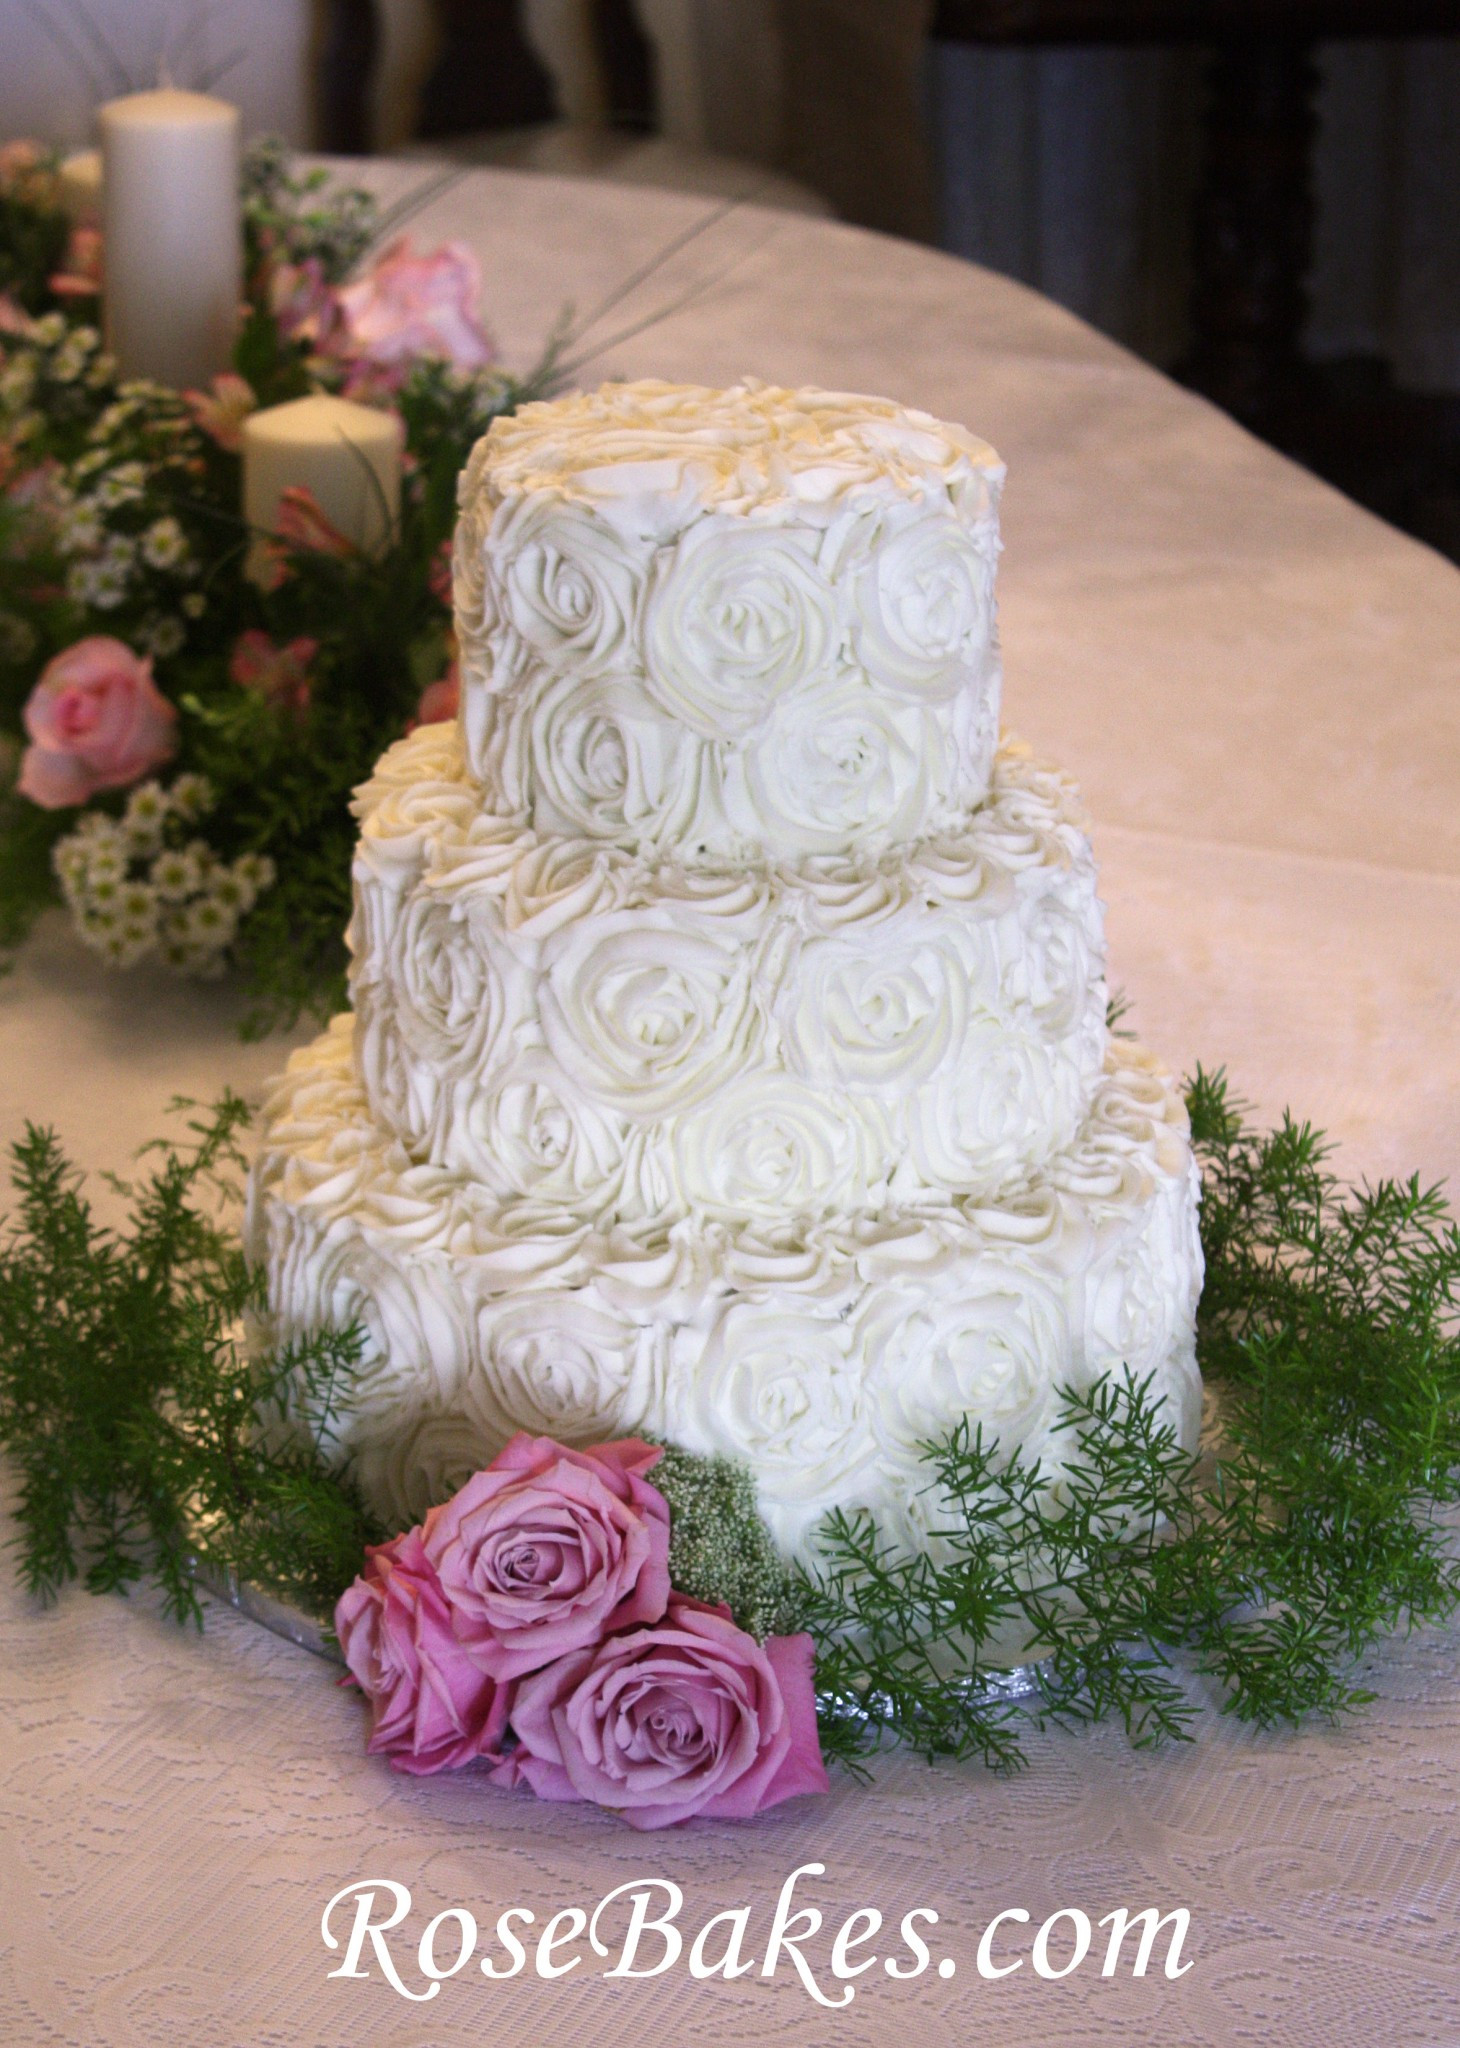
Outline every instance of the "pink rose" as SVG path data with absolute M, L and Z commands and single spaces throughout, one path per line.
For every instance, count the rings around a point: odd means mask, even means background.
M 248 629 L 239 636 L 229 661 L 230 678 L 242 687 L 255 692 L 278 709 L 299 717 L 308 709 L 311 692 L 310 666 L 318 651 L 319 641 L 303 635 L 280 647 L 261 629 Z
M 367 1752 L 388 1755 L 395 1770 L 420 1775 L 485 1759 L 497 1762 L 512 1695 L 468 1658 L 456 1640 L 439 1581 L 422 1548 L 420 1530 L 413 1530 L 367 1552 L 367 1567 L 342 1596 L 335 1609 L 335 1630 L 348 1667 L 372 1706 L 372 1727 Z
M 406 730 L 413 731 L 419 726 L 454 719 L 458 714 L 460 695 L 459 663 L 453 658 L 444 675 L 425 687 L 419 700 L 415 716 L 408 724 Z
M 494 348 L 477 315 L 482 280 L 477 260 L 466 244 L 452 241 L 427 254 L 414 254 L 408 235 L 389 245 L 365 276 L 337 293 L 344 324 L 342 334 L 332 340 L 331 349 L 364 371 L 404 371 L 417 356 L 440 357 L 461 368 L 477 369 L 493 361 Z
M 673 1595 L 663 1621 L 574 1653 L 520 1683 L 511 1716 L 519 1747 L 493 1771 L 494 1782 L 512 1784 L 524 1779 L 542 1799 L 587 1801 L 619 1811 L 632 1826 L 649 1831 L 693 1818 L 748 1818 L 789 1797 L 829 1790 L 817 1736 L 811 1638 L 804 1634 L 768 1639 L 763 1647 L 732 1622 L 727 1611 Z
M 429 1511 L 423 1529 L 424 1549 L 439 1575 L 459 1639 L 480 1668 L 499 1680 L 508 1680 L 597 1641 L 605 1632 L 660 1618 L 668 1601 L 669 1510 L 663 1498 L 642 1476 L 663 1453 L 634 1438 L 578 1450 L 519 1432 L 486 1470 L 477 1474 L 448 1502 Z
M 26 749 L 17 786 L 22 794 L 43 808 L 56 809 L 83 803 L 100 790 L 129 786 L 171 757 L 175 749 L 176 710 L 154 686 L 151 659 L 141 659 L 117 639 L 91 635 L 63 651 L 45 667 L 23 710 L 24 723 L 32 744 Z

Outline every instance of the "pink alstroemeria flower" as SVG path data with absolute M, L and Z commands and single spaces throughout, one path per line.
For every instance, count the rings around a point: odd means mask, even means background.
M 477 313 L 482 287 L 478 261 L 465 243 L 449 242 L 428 253 L 416 253 L 406 235 L 390 245 L 366 274 L 337 293 L 343 325 L 329 347 L 351 367 L 346 389 L 399 380 L 419 356 L 442 359 L 462 369 L 480 369 L 495 360 L 495 348 Z
M 61 270 L 49 279 L 50 289 L 60 297 L 93 297 L 101 292 L 103 285 L 103 237 L 96 227 L 78 224 L 71 231 Z
M 318 652 L 319 641 L 303 635 L 280 647 L 261 629 L 250 629 L 241 634 L 232 651 L 229 666 L 230 678 L 244 688 L 256 693 L 280 710 L 300 718 L 308 710 L 311 694 L 310 666 Z
M 197 425 L 221 448 L 230 453 L 240 453 L 243 445 L 243 423 L 258 407 L 257 395 L 247 380 L 233 372 L 215 374 L 208 391 L 189 389 L 184 391 L 183 397 Z

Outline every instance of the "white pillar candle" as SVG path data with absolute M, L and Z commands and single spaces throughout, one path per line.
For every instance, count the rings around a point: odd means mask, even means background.
M 275 529 L 281 495 L 288 487 L 307 487 L 330 522 L 348 539 L 367 553 L 383 548 L 399 515 L 404 427 L 398 415 L 319 392 L 249 415 L 243 426 L 244 517 L 255 533 L 249 572 L 259 573 L 263 535 Z
M 230 362 L 242 289 L 242 246 L 239 186 L 239 116 L 236 108 L 208 96 L 163 88 L 114 100 L 98 109 L 103 159 L 102 209 L 105 273 L 104 304 L 106 342 L 126 376 L 151 378 L 178 388 L 204 385 Z
M 99 149 L 86 149 L 69 154 L 60 164 L 57 179 L 57 195 L 61 206 L 72 219 L 89 225 L 100 220 L 103 179 L 102 155 Z

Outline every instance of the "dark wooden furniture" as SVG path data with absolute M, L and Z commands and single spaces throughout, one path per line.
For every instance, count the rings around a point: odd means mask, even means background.
M 552 120 L 556 111 L 551 80 L 521 29 L 518 0 L 432 0 L 438 31 L 438 55 L 422 91 L 417 133 L 422 140 L 529 127 Z M 380 43 L 375 0 L 324 0 L 319 41 L 317 107 L 320 147 L 339 154 L 370 152 L 369 90 Z M 610 123 L 628 129 L 651 129 L 655 123 L 652 50 L 638 23 L 630 0 L 595 0 L 591 21 L 600 69 L 607 86 Z
M 1390 518 L 1460 556 L 1460 399 L 1399 392 L 1378 360 L 1322 368 L 1308 363 L 1301 352 L 1315 218 L 1311 158 L 1315 129 L 1316 43 L 1344 37 L 1399 38 L 1460 34 L 1460 0 L 939 0 L 934 36 L 989 45 L 1196 44 L 1209 50 L 1202 169 L 1194 209 L 1190 347 L 1177 373 L 1251 427 Z

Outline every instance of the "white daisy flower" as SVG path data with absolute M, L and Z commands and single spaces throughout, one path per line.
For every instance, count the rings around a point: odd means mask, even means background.
M 131 420 L 139 409 L 138 399 L 122 397 L 115 401 L 102 412 L 91 429 L 89 438 L 96 442 L 103 442 L 111 438 L 117 430 Z
M 125 567 L 117 563 L 97 560 L 87 560 L 72 565 L 67 574 L 66 586 L 68 594 L 76 602 L 101 610 L 115 609 L 126 597 L 128 579 Z
M 164 617 L 155 621 L 146 631 L 144 636 L 148 653 L 164 659 L 177 652 L 185 642 L 186 630 L 180 619 L 173 617 Z
M 140 785 L 130 796 L 123 816 L 122 827 L 134 855 L 151 853 L 160 846 L 163 826 L 170 808 L 166 794 L 158 783 L 152 781 Z
M 210 890 L 187 905 L 183 918 L 184 932 L 187 939 L 198 946 L 223 948 L 233 937 L 237 921 L 235 915 Z
M 51 375 L 56 382 L 65 384 L 75 382 L 85 370 L 94 344 L 88 337 L 90 330 L 78 329 L 73 331 L 56 354 L 51 365 Z
M 105 537 L 105 528 L 95 505 L 88 498 L 75 501 L 64 513 L 59 523 L 58 540 L 62 554 L 78 554 L 89 553 L 99 548 Z
M 194 773 L 184 773 L 175 779 L 169 791 L 170 805 L 177 815 L 191 823 L 212 809 L 216 799 L 215 793 L 207 777 Z
M 175 517 L 169 515 L 155 520 L 142 537 L 141 548 L 143 557 L 150 566 L 163 570 L 174 567 L 184 559 L 188 552 L 188 543 L 182 528 Z
M 140 462 L 130 461 L 117 466 L 102 479 L 94 493 L 94 502 L 103 510 L 111 510 L 137 500 L 142 496 L 146 482 L 146 470 Z
M 154 859 L 150 871 L 149 880 L 158 897 L 164 902 L 181 903 L 196 893 L 201 881 L 199 867 L 191 848 L 165 849 Z
M 20 411 L 28 404 L 35 387 L 36 370 L 33 358 L 27 355 L 17 355 L 0 374 L 0 403 L 9 409 Z

